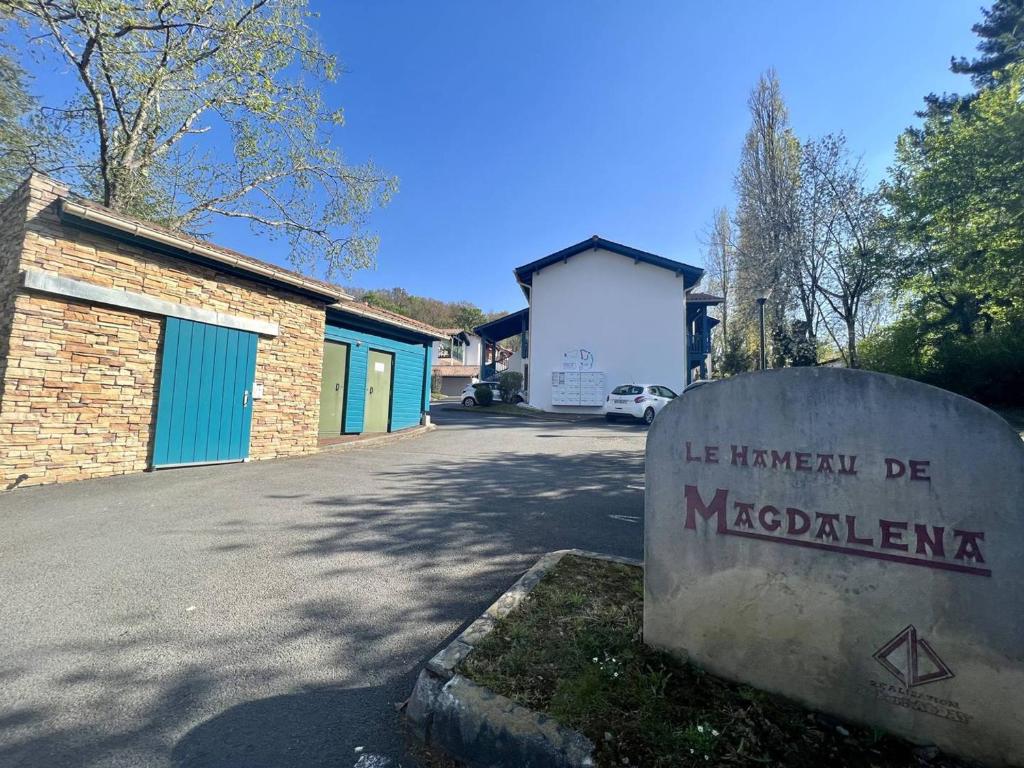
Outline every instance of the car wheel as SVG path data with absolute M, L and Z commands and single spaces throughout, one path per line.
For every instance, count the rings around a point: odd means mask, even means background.
M 617 417 L 613 414 L 609 413 L 605 413 L 605 420 L 610 423 L 613 422 L 617 421 Z
M 521 396 L 516 395 L 513 402 L 516 404 L 519 404 L 525 402 L 524 398 Z
M 471 397 L 467 397 L 462 400 L 462 405 L 466 407 L 472 407 L 476 405 L 476 401 Z
M 649 407 L 644 411 L 643 418 L 644 422 L 648 425 L 652 424 L 655 418 L 655 412 L 653 408 Z

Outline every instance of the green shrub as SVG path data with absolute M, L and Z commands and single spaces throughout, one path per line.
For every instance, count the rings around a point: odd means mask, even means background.
M 931 328 L 912 317 L 906 317 L 863 340 L 860 346 L 861 363 L 864 368 L 914 379 L 952 391 L 990 405 L 1018 406 L 1024 403 L 1024 321 L 1013 321 L 997 325 L 988 332 L 970 336 Z
M 490 406 L 493 401 L 493 393 L 489 386 L 477 386 L 474 391 L 476 401 L 479 406 Z
M 499 389 L 502 401 L 506 403 L 514 403 L 516 398 L 522 387 L 523 381 L 523 377 L 521 373 L 513 371 L 505 371 L 499 375 Z

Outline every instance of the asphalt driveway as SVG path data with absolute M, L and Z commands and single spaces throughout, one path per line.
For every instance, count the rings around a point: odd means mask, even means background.
M 441 429 L 415 440 L 299 459 L 162 472 L 0 494 L 0 766 L 245 766 L 353 766 L 359 747 L 409 766 L 395 704 L 408 696 L 419 667 L 545 551 L 573 546 L 630 556 L 642 554 L 643 430 L 640 426 L 564 422 L 482 415 L 444 406 L 433 413 Z

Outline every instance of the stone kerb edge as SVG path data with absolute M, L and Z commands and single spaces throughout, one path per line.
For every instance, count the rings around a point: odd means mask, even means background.
M 562 726 L 547 716 L 521 706 L 456 673 L 455 669 L 495 627 L 498 621 L 518 607 L 540 581 L 567 555 L 572 555 L 643 567 L 643 561 L 574 549 L 546 553 L 461 634 L 429 660 L 419 676 L 407 704 L 405 713 L 415 735 L 428 745 L 436 746 L 471 765 L 506 765 L 539 764 L 572 768 L 589 768 L 594 765 L 592 742 L 578 731 Z

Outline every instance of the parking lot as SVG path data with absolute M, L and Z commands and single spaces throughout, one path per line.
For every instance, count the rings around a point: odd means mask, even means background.
M 503 591 L 542 551 L 578 547 L 636 557 L 642 552 L 644 426 L 500 416 L 443 404 L 433 410 L 439 429 L 420 438 L 298 459 L 175 470 L 0 494 L 0 765 L 9 766 L 344 766 L 355 763 L 357 747 L 414 764 L 405 749 L 395 705 L 408 695 L 419 666 Z

